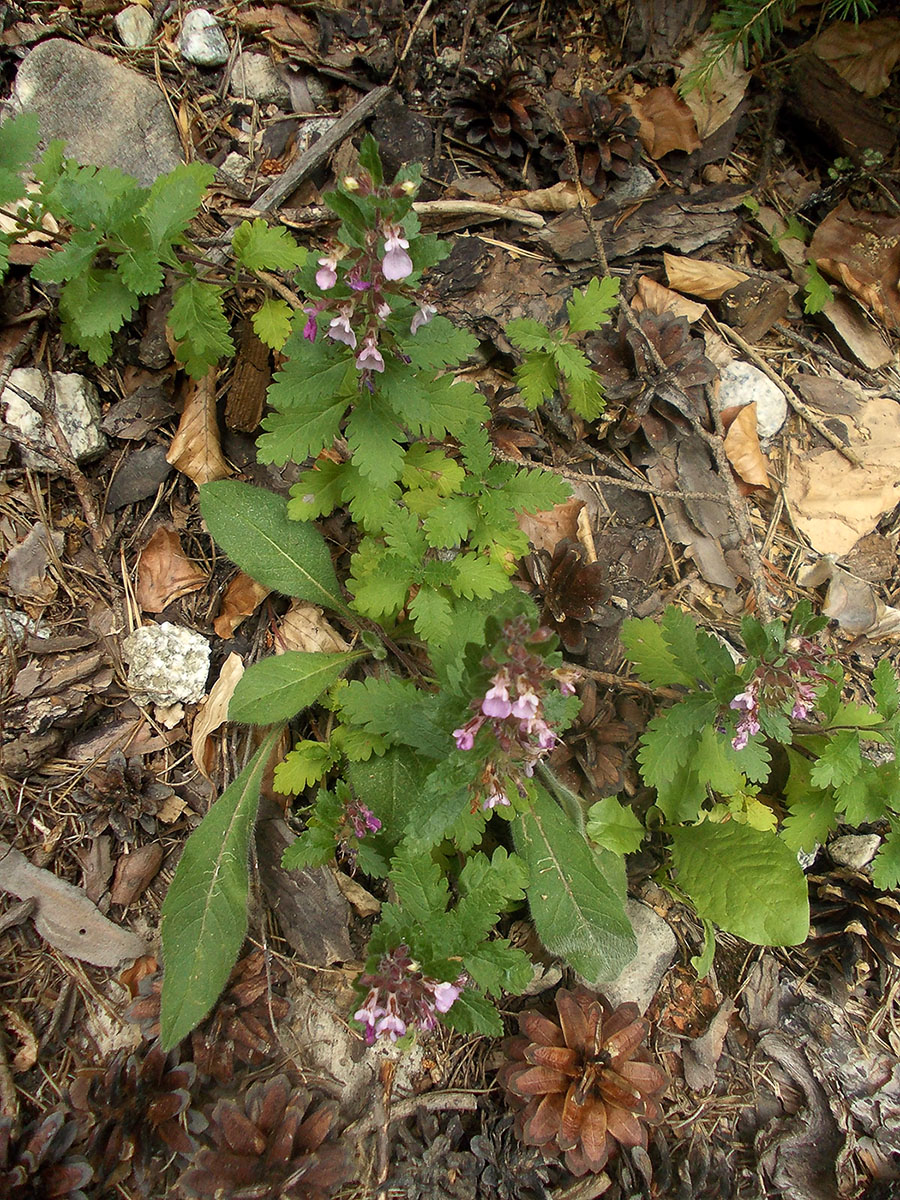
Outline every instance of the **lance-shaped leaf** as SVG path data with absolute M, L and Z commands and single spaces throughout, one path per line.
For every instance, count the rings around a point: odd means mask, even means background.
M 591 983 L 614 979 L 634 956 L 637 948 L 635 937 L 621 900 L 607 881 L 589 847 L 544 789 L 538 787 L 532 809 L 515 819 L 512 826 L 515 847 L 529 870 L 528 900 L 535 926 L 542 943 L 551 953 L 558 954 Z
M 267 736 L 250 762 L 218 799 L 188 839 L 162 908 L 161 925 L 164 971 L 161 1006 L 161 1030 L 164 1047 L 170 1050 L 209 1013 L 226 983 L 246 935 L 249 845 L 257 812 L 263 773 L 281 732 L 279 727 Z
M 347 611 L 324 538 L 314 525 L 289 519 L 285 500 L 273 493 L 235 480 L 221 480 L 203 486 L 200 490 L 201 511 L 211 535 L 232 561 L 255 580 L 281 593 L 343 612 Z
M 252 724 L 265 725 L 288 720 L 316 701 L 349 667 L 352 662 L 365 655 L 367 651 L 329 653 L 291 651 L 279 656 L 270 657 L 250 666 L 238 682 L 229 705 L 229 720 Z

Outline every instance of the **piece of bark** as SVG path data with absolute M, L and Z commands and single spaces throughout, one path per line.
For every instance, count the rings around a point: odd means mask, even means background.
M 757 342 L 770 330 L 775 323 L 786 316 L 791 295 L 788 287 L 774 280 L 754 277 L 732 286 L 722 295 L 720 303 L 720 318 L 739 332 L 748 342 Z
M 794 117 L 818 136 L 834 154 L 848 157 L 858 163 L 866 149 L 876 150 L 889 158 L 897 139 L 897 121 L 888 117 L 880 104 L 864 98 L 832 68 L 815 54 L 802 54 L 797 57 L 786 95 L 786 107 Z
M 111 903 L 126 906 L 133 904 L 146 889 L 158 873 L 164 857 L 162 846 L 158 843 L 148 843 L 129 853 L 121 855 L 116 865 L 114 880 L 110 892 Z
M 224 419 L 227 429 L 250 433 L 255 432 L 259 425 L 265 404 L 266 394 L 272 375 L 269 349 L 256 334 L 250 321 L 244 321 L 241 326 L 238 353 L 225 407 Z
M 287 870 L 280 866 L 284 850 L 295 840 L 295 836 L 281 816 L 275 802 L 263 795 L 256 832 L 260 879 L 268 902 L 278 919 L 282 934 L 304 963 L 322 967 L 338 962 L 349 962 L 353 957 L 348 928 L 350 907 L 338 889 L 330 870 L 323 867 Z

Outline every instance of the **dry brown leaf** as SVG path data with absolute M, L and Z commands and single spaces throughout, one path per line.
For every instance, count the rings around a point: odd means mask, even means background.
M 888 327 L 900 331 L 900 291 L 897 286 L 900 275 L 900 218 L 854 209 L 846 199 L 823 220 L 814 233 L 809 249 L 809 257 L 815 261 L 820 269 L 838 280 Z
M 147 951 L 146 942 L 136 934 L 115 924 L 100 913 L 83 891 L 45 869 L 35 866 L 19 851 L 0 839 L 0 890 L 11 894 L 22 900 L 33 898 L 38 902 L 33 918 L 35 928 L 48 943 L 62 953 L 100 967 L 116 967 L 126 961 L 132 961 Z
M 696 301 L 692 301 L 659 283 L 651 277 L 646 275 L 639 278 L 637 290 L 637 294 L 632 301 L 632 307 L 639 311 L 645 308 L 655 313 L 671 312 L 678 316 L 684 316 L 691 324 L 704 316 L 708 311 L 705 305 Z
M 733 468 L 744 481 L 752 486 L 769 487 L 768 463 L 760 448 L 757 427 L 757 407 L 755 401 L 740 407 L 729 427 L 724 440 L 724 449 Z
M 177 599 L 203 587 L 207 581 L 207 573 L 185 556 L 177 531 L 167 526 L 159 526 L 141 552 L 137 568 L 136 599 L 143 612 L 160 613 Z
M 578 206 L 578 189 L 572 182 L 562 181 L 549 187 L 516 194 L 510 197 L 510 203 L 529 211 L 558 213 L 572 210 Z
M 216 411 L 216 369 L 212 367 L 206 377 L 191 386 L 178 427 L 166 456 L 166 461 L 199 485 L 226 477 L 231 473 L 222 453 Z
M 333 876 L 340 892 L 362 918 L 378 914 L 381 909 L 381 902 L 354 879 L 340 871 L 334 871 Z
M 871 640 L 900 633 L 900 609 L 886 605 L 877 597 L 871 584 L 841 569 L 829 558 L 823 557 L 799 573 L 798 582 L 805 587 L 817 587 L 828 580 L 828 587 L 822 609 L 822 614 L 836 621 L 845 632 L 852 636 L 867 635 Z
M 888 89 L 892 72 L 900 59 L 900 20 L 891 16 L 857 23 L 836 21 L 811 43 L 815 54 L 826 62 L 849 84 L 867 97 L 873 97 Z
M 747 275 L 724 264 L 677 255 L 664 252 L 663 256 L 669 288 L 706 300 L 718 299 L 730 288 L 747 279 Z
M 321 609 L 309 602 L 294 600 L 279 624 L 275 639 L 275 654 L 281 654 L 292 650 L 307 651 L 341 652 L 349 649 L 348 644 L 324 617 Z
M 849 433 L 849 447 L 862 461 L 862 467 L 854 467 L 837 450 L 826 450 L 814 455 L 803 449 L 791 459 L 785 493 L 793 523 L 819 553 L 840 556 L 848 553 L 860 537 L 872 531 L 882 516 L 892 511 L 900 499 L 900 482 L 897 475 L 897 463 L 900 459 L 900 406 L 892 400 L 877 398 L 866 403 L 857 415 L 844 421 Z
M 302 47 L 311 54 L 316 55 L 319 41 L 318 29 L 304 17 L 281 4 L 275 4 L 257 7 L 238 12 L 235 17 L 239 26 L 252 32 L 261 33 L 275 41 L 291 46 Z
M 661 86 L 652 89 L 640 97 L 628 97 L 628 103 L 640 124 L 638 135 L 649 156 L 655 160 L 673 151 L 692 152 L 700 148 L 701 144 L 694 115 L 688 106 L 671 87 Z
M 217 679 L 208 696 L 198 709 L 193 723 L 191 743 L 193 760 L 197 769 L 209 780 L 213 762 L 214 749 L 210 736 L 228 720 L 228 707 L 236 686 L 244 671 L 243 661 L 237 653 L 231 653 L 225 661 Z
M 270 593 L 271 589 L 254 580 L 243 572 L 239 572 L 230 582 L 224 595 L 220 613 L 213 623 L 216 634 L 223 639 L 230 639 L 243 620 L 252 614 L 258 606 Z
M 564 539 L 576 539 L 578 515 L 584 506 L 584 501 L 574 496 L 569 500 L 557 505 L 553 509 L 534 513 L 521 512 L 517 516 L 518 527 L 525 533 L 535 550 L 546 550 L 551 553 L 559 542 Z
M 720 62 L 707 88 L 693 87 L 687 89 L 683 99 L 693 114 L 699 137 L 704 141 L 729 120 L 745 96 L 752 75 L 739 66 L 739 56 L 726 55 Z M 683 52 L 679 60 L 681 67 L 678 80 L 678 87 L 683 83 L 688 74 L 697 67 L 711 48 L 712 33 L 708 32 Z

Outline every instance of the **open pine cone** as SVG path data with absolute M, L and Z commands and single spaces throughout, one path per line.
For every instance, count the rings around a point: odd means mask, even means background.
M 534 103 L 530 91 L 533 83 L 524 72 L 507 70 L 481 79 L 475 72 L 466 70 L 473 78 L 466 91 L 451 98 L 448 114 L 456 129 L 463 133 L 468 144 L 480 147 L 504 161 L 519 164 L 524 160 L 527 151 L 536 147 L 538 142 L 530 109 Z
M 839 951 L 845 973 L 850 977 L 856 963 L 864 963 L 870 972 L 881 962 L 900 966 L 900 938 L 897 931 L 900 918 L 900 904 L 894 896 L 880 890 L 864 872 L 836 868 L 823 875 L 809 874 L 811 927 L 808 951 L 817 957 L 835 950 Z
M 464 1131 L 458 1113 L 436 1114 L 420 1108 L 414 1121 L 399 1125 L 390 1175 L 384 1185 L 385 1191 L 415 1200 L 424 1196 L 432 1200 L 476 1200 L 477 1193 L 478 1160 L 463 1147 Z
M 200 1150 L 179 1183 L 186 1196 L 201 1198 L 226 1197 L 230 1200 L 332 1200 L 338 1187 L 349 1178 L 348 1162 L 343 1148 L 326 1142 L 337 1111 L 331 1103 L 314 1104 L 308 1091 L 293 1088 L 285 1074 L 249 1086 L 241 1102 L 220 1099 L 210 1115 L 209 1133 L 215 1146 Z
M 605 1001 L 581 988 L 574 992 L 560 988 L 555 996 L 559 1023 L 531 1010 L 518 1015 L 521 1034 L 503 1044 L 511 1061 L 502 1066 L 497 1076 L 510 1104 L 520 1109 L 516 1118 L 516 1132 L 526 1144 L 540 1146 L 546 1155 L 563 1154 L 567 1168 L 577 1176 L 600 1171 L 619 1146 L 646 1148 L 648 1139 L 645 1123 L 659 1117 L 658 1097 L 667 1084 L 666 1076 L 640 1047 L 650 1027 L 634 1004 L 624 1004 L 612 1011 Z
M 157 815 L 164 802 L 175 793 L 171 787 L 158 781 L 152 772 L 147 771 L 138 757 L 127 759 L 120 750 L 110 752 L 108 763 L 89 772 L 82 787 L 74 790 L 73 797 L 90 811 L 88 830 L 89 836 L 97 836 L 108 828 L 119 841 L 127 843 L 134 841 L 140 831 L 152 835 L 157 832 Z
M 608 96 L 585 89 L 577 98 L 553 93 L 558 123 L 574 147 L 581 181 L 598 199 L 605 195 L 612 180 L 626 178 L 639 157 L 641 148 L 638 135 L 639 124 L 627 104 L 615 104 Z M 543 143 L 541 154 L 552 163 L 562 180 L 572 180 L 573 176 L 564 139 L 558 135 Z
M 83 1188 L 91 1181 L 93 1171 L 84 1158 L 70 1155 L 69 1151 L 79 1132 L 78 1123 L 60 1109 L 29 1125 L 17 1139 L 13 1139 L 11 1118 L 0 1118 L 0 1196 L 5 1200 L 88 1200 Z

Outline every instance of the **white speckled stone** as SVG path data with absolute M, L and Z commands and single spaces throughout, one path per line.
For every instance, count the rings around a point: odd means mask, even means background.
M 108 443 L 100 428 L 101 414 L 97 390 L 91 382 L 81 375 L 71 373 L 51 372 L 55 395 L 55 410 L 60 426 L 68 441 L 73 456 L 78 463 L 90 461 L 105 451 Z M 45 381 L 42 372 L 35 368 L 17 368 L 11 372 L 7 385 L 0 396 L 0 405 L 5 405 L 5 423 L 43 447 L 54 445 L 45 430 L 43 419 L 38 412 L 12 389 L 11 385 L 44 401 Z M 39 454 L 24 449 L 23 460 L 29 468 L 59 474 L 59 469 L 54 462 Z
M 735 406 L 743 406 L 752 402 L 757 403 L 757 428 L 759 436 L 763 440 L 773 437 L 781 428 L 787 418 L 787 401 L 780 388 L 755 366 L 736 359 L 721 370 L 718 403 L 721 410 Z
M 210 661 L 210 646 L 206 638 L 186 627 L 165 622 L 158 625 L 140 626 L 124 640 L 122 646 L 123 656 L 128 666 L 128 684 L 135 702 L 140 705 L 148 704 L 169 705 L 181 702 L 191 703 L 199 701 L 204 696 Z
M 828 852 L 834 864 L 856 871 L 861 871 L 871 862 L 881 845 L 881 838 L 876 834 L 853 834 L 839 837 L 828 843 Z
M 187 61 L 197 66 L 210 68 L 224 65 L 229 59 L 229 47 L 215 17 L 205 9 L 194 9 L 185 16 L 180 36 L 179 47 L 182 57 Z
M 134 49 L 146 46 L 153 36 L 153 18 L 150 12 L 138 4 L 127 6 L 115 16 L 115 25 L 120 39 L 125 46 Z
M 261 103 L 274 103 L 286 108 L 290 103 L 290 92 L 289 87 L 268 55 L 249 51 L 245 51 L 237 58 L 231 76 L 229 89 L 231 96 L 255 100 Z

